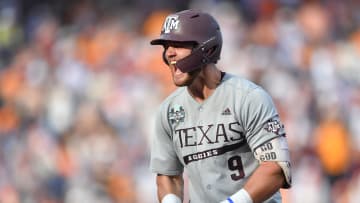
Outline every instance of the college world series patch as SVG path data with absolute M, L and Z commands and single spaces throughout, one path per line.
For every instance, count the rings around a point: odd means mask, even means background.
M 179 105 L 175 105 L 173 108 L 172 107 L 168 113 L 168 117 L 171 123 L 172 124 L 176 123 L 177 124 L 184 121 L 185 116 L 185 112 L 183 107 Z

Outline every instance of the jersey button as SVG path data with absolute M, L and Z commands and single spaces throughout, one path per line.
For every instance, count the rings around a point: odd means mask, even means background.
M 211 190 L 212 186 L 209 184 L 206 186 L 207 190 Z
M 199 110 L 200 112 L 203 111 L 203 107 L 199 107 Z

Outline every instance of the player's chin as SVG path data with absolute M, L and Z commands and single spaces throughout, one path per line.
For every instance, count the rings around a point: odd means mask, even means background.
M 180 80 L 173 79 L 175 80 L 173 81 L 176 86 L 179 87 L 188 86 L 189 85 L 187 81 L 185 80 L 186 81 Z
M 173 76 L 173 81 L 176 86 L 181 87 L 190 85 L 192 80 L 188 76 L 184 75 L 182 76 Z
M 191 85 L 194 80 L 200 72 L 200 70 L 196 70 L 189 72 L 185 73 L 178 71 L 179 72 L 174 72 L 173 70 L 172 75 L 174 84 L 179 87 L 186 86 L 187 86 Z

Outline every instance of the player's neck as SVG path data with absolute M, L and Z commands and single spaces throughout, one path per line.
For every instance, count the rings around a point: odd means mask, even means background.
M 203 68 L 197 77 L 190 86 L 188 86 L 189 93 L 193 96 L 195 100 L 201 103 L 202 102 L 212 95 L 216 88 L 221 82 L 221 70 L 217 69 L 215 65 L 211 64 Z

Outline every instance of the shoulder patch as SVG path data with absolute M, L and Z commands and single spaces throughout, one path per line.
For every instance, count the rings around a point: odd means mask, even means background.
M 174 105 L 174 107 L 171 107 L 168 113 L 168 119 L 170 120 L 171 124 L 177 123 L 184 122 L 185 115 L 185 111 L 183 107 L 179 105 Z
M 280 123 L 280 121 L 279 120 L 271 119 L 269 120 L 265 123 L 264 128 L 266 131 L 280 135 L 283 131 L 281 130 L 284 129 L 284 125 Z

